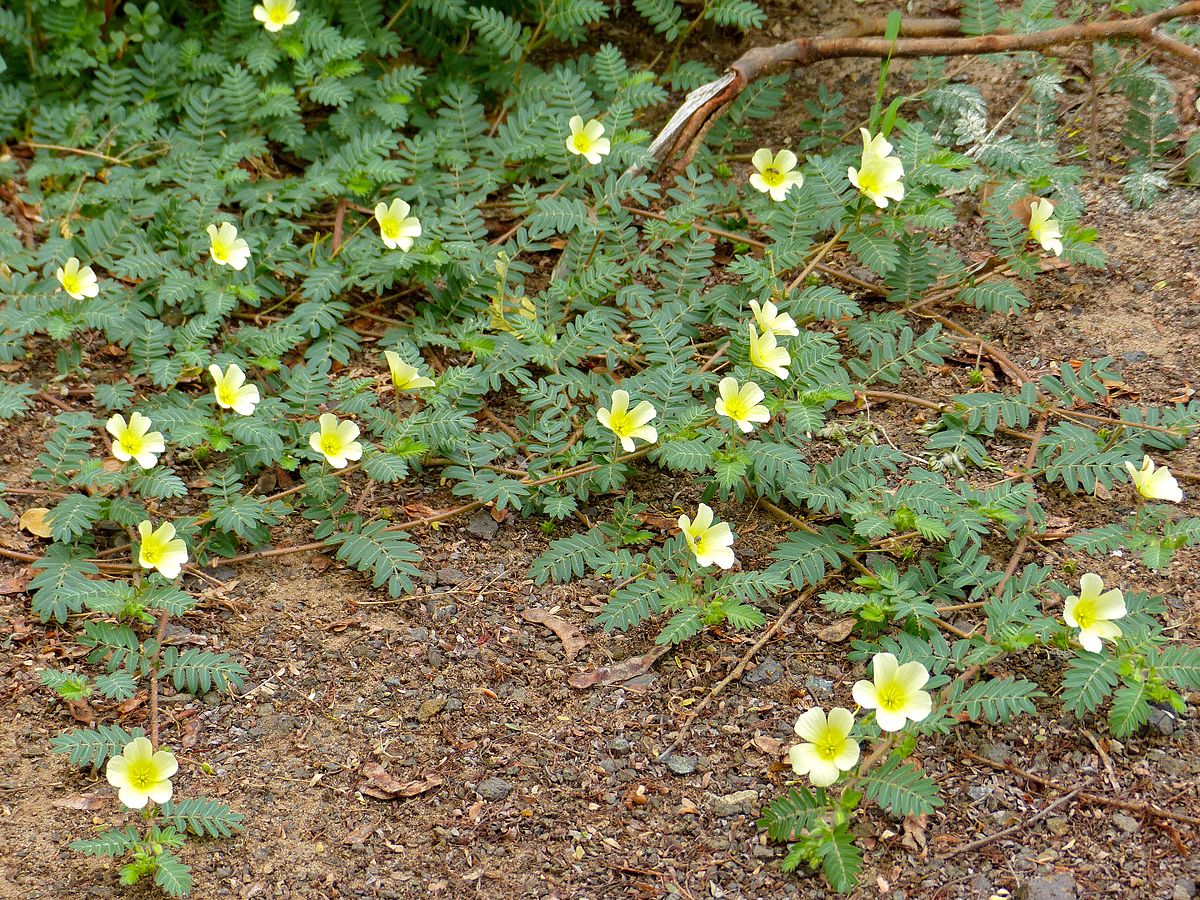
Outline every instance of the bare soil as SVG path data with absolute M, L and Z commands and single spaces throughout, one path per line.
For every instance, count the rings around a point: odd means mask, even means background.
M 670 765 L 657 761 L 687 713 L 739 660 L 755 637 L 711 632 L 664 656 L 649 673 L 616 687 L 575 690 L 567 676 L 647 651 L 653 631 L 607 636 L 591 623 L 610 586 L 595 579 L 537 588 L 525 577 L 531 560 L 548 544 L 536 521 L 478 515 L 419 533 L 427 577 L 418 596 L 393 600 L 319 553 L 211 570 L 185 584 L 204 599 L 198 613 L 171 626 L 170 641 L 232 650 L 252 673 L 239 696 L 165 694 L 164 742 L 179 749 L 178 795 L 215 795 L 247 815 L 249 830 L 239 839 L 189 844 L 197 898 L 599 898 L 828 897 L 819 877 L 780 873 L 781 849 L 767 844 L 754 819 L 791 775 L 783 762 L 797 714 L 813 704 L 850 704 L 850 684 L 863 673 L 846 662 L 846 647 L 813 636 L 832 619 L 816 602 L 803 609 L 704 714 Z M 1061 794 L 970 757 L 1008 763 L 1068 788 L 1200 816 L 1200 735 L 1195 714 L 1159 718 L 1124 743 L 1108 738 L 1101 718 L 1077 722 L 1055 700 L 1066 658 L 1049 650 L 1030 656 L 1019 674 L 1037 680 L 1048 695 L 1037 718 L 1008 727 L 965 726 L 943 741 L 923 740 L 914 758 L 941 784 L 946 805 L 923 821 L 897 822 L 872 811 L 855 823 L 867 852 L 861 897 L 984 898 L 1025 889 L 1034 897 L 1057 875 L 1082 896 L 1185 898 L 1200 873 L 1197 828 L 1077 800 L 1030 822 Z M 1018 363 L 1037 373 L 1072 360 L 1110 354 L 1124 375 L 1118 401 L 1186 398 L 1200 376 L 1200 193 L 1176 188 L 1151 211 L 1131 211 L 1106 163 L 1088 183 L 1089 217 L 1112 261 L 1105 272 L 1062 268 L 1037 280 L 1031 312 L 1013 321 L 955 309 L 956 320 L 1002 343 Z M 119 887 L 112 864 L 75 857 L 65 845 L 118 818 L 102 776 L 77 771 L 48 751 L 49 737 L 73 725 L 71 715 L 37 682 L 37 669 L 79 657 L 70 635 L 30 619 L 24 564 L 0 559 L 0 898 L 31 900 L 144 896 Z M 1191 643 L 1200 635 L 1199 553 L 1190 550 L 1157 575 L 1128 555 L 1088 563 L 1112 583 L 1165 595 L 1173 629 Z M 43 402 L 13 429 L 0 456 L 0 481 L 26 486 L 33 448 L 58 408 Z M 1067 532 L 1098 524 L 1132 504 L 1126 487 L 1107 503 L 1042 486 L 1041 498 Z M 750 509 L 720 510 L 740 523 L 739 556 L 751 568 L 787 526 Z M 695 499 L 692 487 L 647 470 L 636 490 L 657 517 L 672 518 Z M 913 408 L 872 409 L 870 426 L 908 451 L 921 452 Z M 776 3 L 766 42 L 831 24 L 851 10 L 806 10 L 805 18 Z M 416 479 L 371 499 L 372 505 L 451 507 L 434 479 Z M 586 648 L 569 662 L 556 635 L 521 615 L 530 608 L 551 609 L 586 633 Z M 964 390 L 971 353 L 904 388 L 934 399 Z M 744 42 L 701 36 L 690 51 L 721 64 L 742 51 Z M 122 711 L 95 704 L 100 720 L 145 726 L 145 696 Z M 54 351 L 40 343 L 17 378 L 51 378 Z M 791 98 L 796 103 L 840 70 L 827 65 L 794 80 Z M 38 542 L 11 522 L 0 523 L 0 546 L 38 553 Z M 841 84 L 866 108 L 870 65 L 861 64 Z M 1059 562 L 1063 544 L 1032 544 L 1024 562 Z M 1017 830 L 968 854 L 952 855 L 957 847 L 1017 824 Z M 1200 473 L 1196 443 L 1171 458 L 1172 468 Z M 995 456 L 1006 468 L 1017 466 L 1025 446 L 997 444 Z M 979 69 L 998 99 L 1007 95 L 1003 72 Z M 1195 478 L 1184 482 L 1188 514 L 1200 514 Z M 766 127 L 785 137 L 796 121 L 785 114 Z M 302 531 L 279 530 L 276 545 L 308 540 Z M 380 789 L 413 796 L 376 800 Z M 960 240 L 983 244 L 968 226 Z M 38 501 L 16 496 L 18 512 Z

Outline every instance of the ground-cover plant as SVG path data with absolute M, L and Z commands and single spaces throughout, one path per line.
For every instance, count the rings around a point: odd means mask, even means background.
M 1103 266 L 1095 229 L 1084 225 L 1082 152 L 1060 143 L 1064 61 L 1024 51 L 1009 56 L 1023 87 L 1013 107 L 999 112 L 934 58 L 917 65 L 904 95 L 891 98 L 886 60 L 871 114 L 854 122 L 841 94 L 822 90 L 789 150 L 758 137 L 785 96 L 785 75 L 754 80 L 670 176 L 653 177 L 649 125 L 672 91 L 697 87 L 717 74 L 679 51 L 698 26 L 755 27 L 763 13 L 746 0 L 705 2 L 693 21 L 671 0 L 632 5 L 663 41 L 664 70 L 633 65 L 595 26 L 613 11 L 599 0 L 479 5 L 411 0 L 386 17 L 379 3 L 129 4 L 107 17 L 100 4 L 31 3 L 28 17 L 0 11 L 2 179 L 16 191 L 0 228 L 0 362 L 54 348 L 55 383 L 0 386 L 0 415 L 18 416 L 37 395 L 64 406 L 19 497 L 28 497 L 49 543 L 39 555 L 2 551 L 32 564 L 31 610 L 88 648 L 86 665 L 41 674 L 62 700 L 127 700 L 146 684 L 150 735 L 105 722 L 54 739 L 73 764 L 113 769 L 113 760 L 158 754 L 158 692 L 236 689 L 247 672 L 237 654 L 172 646 L 165 625 L 198 603 L 186 580 L 214 561 L 232 564 L 325 547 L 395 597 L 413 591 L 421 556 L 413 531 L 485 506 L 538 518 L 553 539 L 530 573 L 536 583 L 598 573 L 614 586 L 598 622 L 611 631 L 653 625 L 659 644 L 681 643 L 715 627 L 760 628 L 762 599 L 796 593 L 855 620 L 850 663 L 871 663 L 848 708 L 804 712 L 791 762 L 804 785 L 769 806 L 762 826 L 790 847 L 784 865 L 819 864 L 837 889 L 851 887 L 861 859 L 849 826 L 864 798 L 901 817 L 937 806 L 937 787 L 909 757 L 964 721 L 1005 721 L 1031 713 L 1043 687 L 1020 676 L 1019 656 L 1037 646 L 1068 660 L 1062 702 L 1080 717 L 1104 709 L 1117 736 L 1141 727 L 1152 707 L 1200 687 L 1200 652 L 1168 640 L 1160 598 L 1103 589 L 1095 575 L 1022 563 L 1027 544 L 1045 528 L 1044 495 L 1139 493 L 1134 513 L 1067 539 L 1089 555 L 1135 548 L 1152 569 L 1200 538 L 1200 520 L 1176 514 L 1181 492 L 1164 463 L 1200 424 L 1200 403 L 1125 407 L 1109 394 L 1110 360 L 1056 360 L 1034 373 L 953 318 L 956 307 L 1017 316 L 1047 262 Z M 1129 103 L 1125 187 L 1131 201 L 1151 203 L 1175 170 L 1198 180 L 1196 136 L 1180 147 L 1172 81 L 1120 42 L 1095 41 L 1092 91 Z M 85 852 L 133 856 L 122 877 L 150 874 L 169 893 L 186 893 L 187 873 L 172 852 L 185 833 L 228 835 L 241 821 L 227 806 L 199 800 L 163 803 L 141 829 L 112 829 L 74 845 Z M 643 468 L 691 477 L 700 491 L 665 541 L 647 528 L 630 476 Z M 411 519 L 357 506 L 358 494 L 434 472 L 460 504 Z M 961 24 L 967 34 L 1040 32 L 1063 25 L 1043 3 L 1004 16 L 990 3 L 970 3 Z M 996 369 L 946 401 L 904 390 L 963 348 Z M 739 567 L 737 519 L 755 504 L 791 525 L 763 566 Z M 922 453 L 898 450 L 866 415 L 880 403 L 925 409 Z M 295 517 L 310 522 L 313 541 L 268 547 L 274 528 Z M 955 232 L 970 197 L 985 225 L 970 256 Z M 577 529 L 585 505 L 620 496 L 609 518 Z M 1195 24 L 1183 19 L 1166 40 L 1195 43 Z M 1015 444 L 1025 463 L 1007 471 L 996 459 Z M 866 273 L 828 264 L 835 251 L 857 260 Z M 893 16 L 880 39 L 896 42 L 906 26 Z

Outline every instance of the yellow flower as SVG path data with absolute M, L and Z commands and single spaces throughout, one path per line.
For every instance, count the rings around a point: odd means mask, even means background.
M 151 419 L 138 412 L 132 412 L 128 424 L 122 415 L 115 414 L 106 422 L 106 431 L 113 437 L 112 452 L 114 457 L 123 462 L 134 460 L 144 469 L 153 468 L 157 461 L 157 456 L 166 450 L 162 432 L 150 431 Z
M 81 266 L 79 260 L 72 255 L 64 265 L 56 270 L 56 276 L 63 290 L 76 301 L 97 296 L 99 292 L 97 278 L 91 266 Z
M 836 782 L 843 771 L 849 771 L 857 764 L 860 754 L 859 744 L 848 736 L 854 727 L 854 716 L 849 710 L 839 707 L 831 709 L 827 718 L 825 712 L 819 708 L 810 709 L 800 716 L 795 725 L 795 733 L 807 741 L 791 748 L 789 756 L 794 772 L 800 776 L 807 776 L 815 787 L 826 787 Z
M 1035 201 L 1030 208 L 1029 239 L 1038 242 L 1044 250 L 1051 252 L 1060 257 L 1063 251 L 1062 234 L 1058 220 L 1051 218 L 1054 211 L 1054 206 L 1049 200 L 1042 198 Z
M 892 653 L 877 653 L 873 659 L 873 681 L 860 680 L 853 685 L 852 694 L 856 702 L 863 708 L 875 710 L 877 723 L 884 732 L 900 731 L 910 719 L 915 722 L 925 719 L 932 710 L 932 699 L 929 693 L 921 689 L 929 679 L 929 673 L 921 663 L 913 661 L 900 666 Z
M 787 350 L 777 347 L 776 336 L 768 330 L 760 338 L 754 326 L 750 324 L 749 356 L 751 364 L 755 367 L 770 373 L 779 379 L 787 379 L 791 359 Z
M 1140 469 L 1135 468 L 1132 462 L 1126 461 L 1125 466 L 1138 492 L 1147 499 L 1164 500 L 1177 503 L 1183 501 L 1183 492 L 1167 466 L 1157 468 L 1149 456 L 1145 455 Z
M 270 32 L 279 32 L 286 26 L 293 24 L 299 19 L 299 13 L 295 6 L 295 0 L 265 0 L 260 4 L 255 6 L 252 11 L 255 19 L 263 24 L 264 29 Z
M 397 391 L 412 391 L 435 386 L 435 382 L 430 378 L 422 376 L 417 368 L 401 360 L 400 355 L 392 351 L 385 351 L 384 355 L 389 368 L 392 382 Z
M 757 171 L 749 177 L 750 184 L 762 193 L 768 193 L 773 201 L 783 201 L 790 190 L 803 184 L 803 175 L 795 170 L 798 158 L 792 151 L 784 149 L 773 155 L 768 148 L 760 148 L 754 154 L 751 161 Z
M 694 520 L 683 514 L 678 519 L 678 524 L 698 565 L 705 567 L 715 564 L 723 569 L 728 569 L 735 564 L 736 558 L 731 548 L 734 538 L 728 524 L 724 522 L 713 524 L 714 516 L 712 509 L 706 504 L 700 503 Z
M 634 437 L 653 445 L 658 439 L 656 427 L 647 424 L 658 415 L 655 409 L 648 401 L 641 401 L 633 410 L 629 409 L 630 395 L 625 390 L 614 390 L 611 396 L 611 410 L 601 407 L 597 412 L 597 418 L 600 424 L 612 431 L 620 441 L 622 447 L 627 453 L 635 450 Z
M 108 783 L 120 790 L 118 796 L 121 803 L 132 809 L 142 809 L 151 801 L 162 804 L 170 800 L 172 795 L 172 785 L 170 779 L 178 770 L 177 761 L 172 753 L 162 750 L 155 752 L 149 738 L 137 737 L 126 744 L 120 756 L 114 756 L 108 761 L 105 772 Z
M 219 265 L 228 265 L 239 271 L 245 268 L 250 257 L 250 250 L 247 242 L 243 239 L 238 237 L 238 229 L 230 223 L 225 222 L 218 226 L 210 224 L 207 228 L 207 232 L 210 238 L 210 255 L 213 262 Z
M 755 423 L 764 423 L 770 420 L 769 410 L 761 403 L 765 395 L 759 386 L 753 382 L 748 382 L 739 388 L 738 382 L 733 377 L 723 377 L 718 386 L 719 396 L 715 403 L 715 410 L 718 415 L 728 417 L 745 433 L 752 432 Z
M 800 333 L 795 322 L 788 313 L 778 311 L 776 305 L 770 300 L 761 305 L 757 301 L 753 300 L 749 303 L 755 320 L 764 333 L 769 333 L 779 336 L 796 336 Z
M 173 579 L 179 576 L 183 564 L 187 563 L 188 557 L 185 541 L 176 538 L 176 530 L 172 523 L 165 522 L 153 531 L 150 520 L 143 520 L 138 526 L 141 542 L 139 554 L 139 564 L 146 569 L 155 569 L 166 578 Z
M 237 364 L 230 364 L 224 372 L 215 363 L 209 366 L 209 372 L 214 381 L 213 394 L 218 405 L 225 409 L 232 409 L 240 415 L 247 416 L 252 415 L 261 398 L 258 388 L 252 384 L 247 384 L 244 372 Z
M 862 153 L 861 168 L 848 168 L 848 177 L 851 183 L 881 208 L 887 207 L 889 198 L 898 201 L 902 200 L 905 192 L 901 180 L 904 176 L 902 160 L 890 155 L 894 149 L 882 134 L 872 137 L 865 128 L 860 128 L 864 147 Z
M 415 238 L 422 234 L 422 227 L 417 217 L 409 215 L 411 208 L 407 202 L 395 197 L 390 205 L 380 202 L 375 207 L 374 216 L 379 224 L 381 237 L 385 245 L 390 249 L 399 249 L 405 252 L 412 248 Z
M 1093 572 L 1081 576 L 1080 595 L 1068 595 L 1064 610 L 1064 619 L 1070 627 L 1079 628 L 1079 640 L 1084 649 L 1096 653 L 1102 652 L 1104 640 L 1115 641 L 1122 633 L 1120 628 L 1114 621 L 1125 616 L 1127 611 L 1122 592 L 1118 589 L 1103 591 L 1104 584 L 1102 578 Z
M 361 459 L 363 451 L 362 444 L 356 441 L 360 431 L 357 425 L 352 421 L 339 422 L 333 414 L 325 413 L 319 417 L 319 431 L 310 434 L 309 443 L 313 450 L 321 454 L 334 469 L 344 468 L 349 461 Z
M 602 137 L 605 130 L 603 125 L 597 119 L 590 119 L 585 126 L 581 117 L 577 115 L 569 119 L 570 136 L 566 141 L 566 147 L 569 152 L 576 155 L 582 155 L 591 165 L 600 164 L 602 157 L 610 152 L 611 147 L 609 139 Z

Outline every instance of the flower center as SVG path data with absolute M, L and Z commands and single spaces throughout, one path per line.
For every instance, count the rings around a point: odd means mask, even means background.
M 216 240 L 211 243 L 211 254 L 215 260 L 225 262 L 227 259 L 230 247 L 222 241 Z
M 585 133 L 581 132 L 573 135 L 573 141 L 575 149 L 582 154 L 587 154 L 592 148 L 593 142 Z
M 827 733 L 814 742 L 814 747 L 818 756 L 827 761 L 833 761 L 837 756 L 844 740 L 837 738 L 833 733 Z
M 620 437 L 626 437 L 630 436 L 635 427 L 630 416 L 627 412 L 619 413 L 615 412 L 610 415 L 610 427 L 613 432 Z
M 165 546 L 153 538 L 149 538 L 144 541 L 141 552 L 141 555 L 146 562 L 153 566 L 158 564 L 161 560 L 164 554 Z
M 400 236 L 401 229 L 400 222 L 394 219 L 386 219 L 381 225 L 381 230 L 384 236 L 390 239 L 394 239 Z
M 81 283 L 81 279 L 77 273 L 64 273 L 61 282 L 64 289 L 68 294 L 73 294 L 80 293 Z
M 149 758 L 131 763 L 127 769 L 127 775 L 130 785 L 136 790 L 144 792 L 160 781 L 158 768 Z
M 1091 628 L 1095 623 L 1097 619 L 1093 605 L 1089 602 L 1081 601 L 1076 607 L 1074 611 L 1075 618 L 1080 628 L 1085 630 Z
M 218 396 L 221 403 L 229 408 L 234 405 L 237 399 L 237 392 L 227 384 L 221 384 L 218 388 Z
M 738 420 L 742 420 L 747 418 L 749 413 L 749 405 L 743 401 L 742 397 L 739 395 L 730 398 L 725 401 L 725 408 L 728 415 L 731 419 Z
M 339 456 L 344 448 L 342 441 L 336 434 L 327 434 L 322 436 L 321 441 L 322 450 L 326 455 L 333 456 Z
M 877 692 L 879 703 L 882 708 L 890 712 L 900 711 L 905 701 L 905 695 L 898 685 L 892 684 L 879 689 Z
M 777 187 L 783 184 L 784 178 L 782 171 L 778 167 L 770 166 L 761 171 L 761 176 L 764 182 L 771 187 Z
M 119 440 L 119 442 L 131 456 L 136 456 L 141 452 L 145 442 L 145 436 L 137 434 L 130 429 L 125 431 Z

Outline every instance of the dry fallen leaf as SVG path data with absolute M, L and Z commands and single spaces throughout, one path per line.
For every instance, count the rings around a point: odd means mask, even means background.
M 344 839 L 344 843 L 356 846 L 360 846 L 364 844 L 368 838 L 376 828 L 376 824 L 368 822 L 358 826 L 348 833 Z
M 855 623 L 854 617 L 847 617 L 836 621 L 818 630 L 815 635 L 818 639 L 827 643 L 839 643 L 849 638 Z
M 0 581 L 0 596 L 5 596 L 24 592 L 26 588 L 27 580 L 24 576 L 17 575 L 1 580 Z
M 59 808 L 82 811 L 90 811 L 99 809 L 112 802 L 112 798 L 100 795 L 78 795 L 69 797 L 52 800 L 51 805 Z
M 756 735 L 752 741 L 752 745 L 770 757 L 775 758 L 779 757 L 783 753 L 784 743 L 782 740 L 761 733 Z
M 378 763 L 369 763 L 361 770 L 367 779 L 358 786 L 358 791 L 366 796 L 382 800 L 388 800 L 413 797 L 438 787 L 443 783 L 442 778 L 427 774 L 424 779 L 405 782 L 400 782 Z
M 552 631 L 562 642 L 566 659 L 569 663 L 587 644 L 587 641 L 581 630 L 571 623 L 551 613 L 547 610 L 538 608 L 531 608 L 522 612 L 522 617 L 528 622 L 544 625 Z
M 46 520 L 49 509 L 40 507 L 33 507 L 22 513 L 19 520 L 20 528 L 36 536 L 43 538 L 50 538 L 52 533 L 49 525 Z
M 663 645 L 654 648 L 643 655 L 627 659 L 613 665 L 575 674 L 568 679 L 570 686 L 579 689 L 585 689 L 599 685 L 609 685 L 625 681 L 646 673 L 655 662 L 670 649 L 670 645 Z

